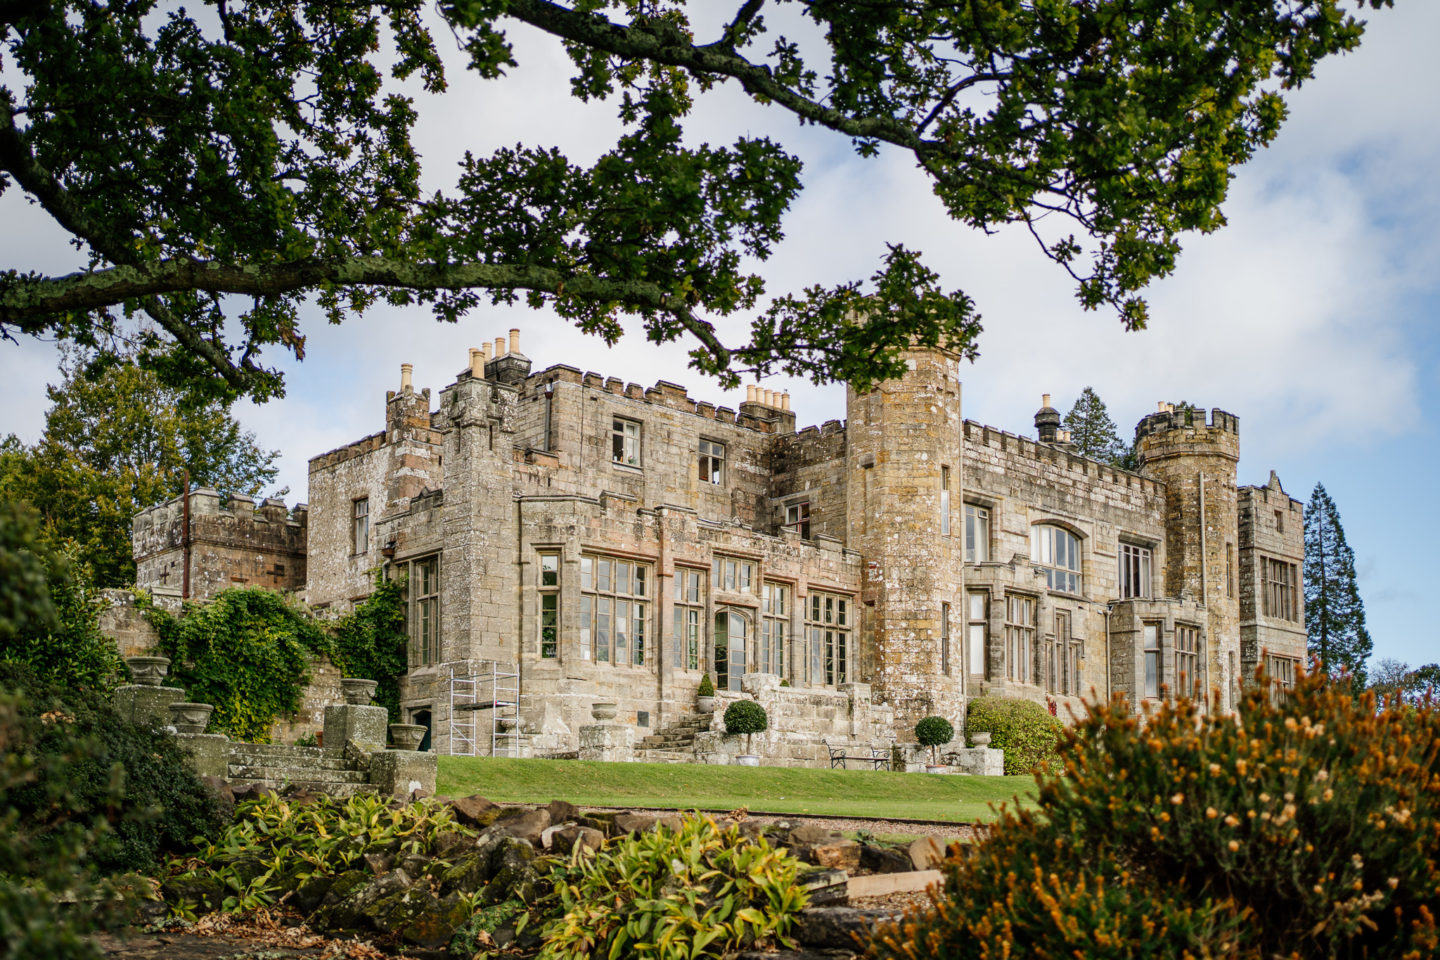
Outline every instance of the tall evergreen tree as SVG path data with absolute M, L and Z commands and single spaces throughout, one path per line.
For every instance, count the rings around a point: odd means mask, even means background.
M 1086 386 L 1064 419 L 1064 426 L 1071 434 L 1071 439 L 1079 453 L 1097 460 L 1120 466 L 1127 449 L 1118 437 L 1116 425 L 1109 416 L 1105 403 L 1090 386 Z
M 1306 510 L 1304 525 L 1305 560 L 1304 564 L 1305 616 L 1310 654 L 1319 658 L 1325 670 L 1334 677 L 1346 672 L 1354 676 L 1357 686 L 1363 687 L 1366 679 L 1366 662 L 1372 652 L 1372 641 L 1365 624 L 1364 607 L 1357 588 L 1353 551 L 1347 544 L 1338 511 L 1322 485 L 1317 483 Z

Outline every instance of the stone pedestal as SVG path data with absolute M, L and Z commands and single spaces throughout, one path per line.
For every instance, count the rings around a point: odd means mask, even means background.
M 952 757 L 951 763 L 958 773 L 969 775 L 988 776 L 1000 776 L 1004 774 L 1004 754 L 1002 750 L 985 747 L 972 747 L 947 751 L 947 757 Z
M 181 733 L 176 735 L 179 745 L 190 754 L 192 767 L 197 776 L 213 776 L 228 779 L 228 770 L 230 743 L 228 736 L 216 734 L 197 734 Z
M 368 768 L 368 779 L 380 795 L 401 799 L 409 799 L 418 792 L 420 796 L 431 796 L 435 794 L 438 766 L 438 759 L 435 753 L 428 751 L 389 750 L 371 755 Z
M 579 726 L 579 759 L 587 761 L 630 762 L 634 760 L 634 730 L 628 725 L 608 723 L 599 723 Z
M 168 726 L 171 722 L 170 703 L 185 702 L 186 696 L 184 689 L 161 686 L 127 684 L 119 686 L 114 690 L 113 699 L 116 710 L 122 718 L 139 723 L 152 723 L 159 726 Z
M 926 766 L 931 763 L 931 756 L 930 749 L 917 743 L 897 743 L 891 748 L 892 770 L 899 772 L 925 772 Z
M 352 739 L 363 749 L 369 751 L 384 751 L 388 736 L 388 711 L 382 707 L 344 704 L 326 706 L 324 712 L 323 741 L 328 748 L 343 749 Z

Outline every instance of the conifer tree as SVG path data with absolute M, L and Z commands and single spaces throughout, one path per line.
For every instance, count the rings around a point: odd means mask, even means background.
M 1064 426 L 1071 434 L 1071 439 L 1079 453 L 1085 456 L 1119 466 L 1126 452 L 1126 448 L 1118 437 L 1116 425 L 1109 416 L 1105 403 L 1090 386 L 1086 386 L 1064 419 Z
M 1346 671 L 1353 676 L 1357 687 L 1363 687 L 1366 679 L 1366 662 L 1372 651 L 1372 641 L 1365 624 L 1364 607 L 1357 588 L 1353 551 L 1347 544 L 1337 509 L 1321 483 L 1317 483 L 1306 510 L 1304 525 L 1305 558 L 1304 563 L 1305 615 L 1309 653 L 1319 658 L 1325 670 L 1334 677 Z

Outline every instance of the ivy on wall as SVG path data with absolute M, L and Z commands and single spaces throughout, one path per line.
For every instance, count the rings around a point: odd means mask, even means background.
M 399 720 L 399 681 L 406 668 L 406 649 L 404 583 L 377 575 L 374 592 L 352 612 L 334 621 L 322 621 L 282 593 L 258 587 L 228 589 L 206 603 L 187 603 L 179 618 L 155 606 L 143 592 L 137 594 L 137 604 L 158 631 L 160 651 L 172 661 L 169 681 L 184 688 L 190 701 L 209 703 L 216 707 L 208 729 L 248 742 L 268 742 L 275 719 L 298 710 L 313 658 L 327 656 L 345 676 L 377 680 L 376 703 L 387 708 L 392 723 Z

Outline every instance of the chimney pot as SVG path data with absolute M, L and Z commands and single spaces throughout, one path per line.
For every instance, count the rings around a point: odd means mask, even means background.
M 412 377 L 413 365 L 409 363 L 405 363 L 401 365 L 401 392 L 412 392 Z
M 1051 395 L 1048 393 L 1044 393 L 1042 396 L 1042 407 L 1051 407 Z
M 519 344 L 520 332 L 520 328 L 511 328 L 509 331 L 509 353 L 520 353 L 520 348 Z
M 496 337 L 494 343 L 494 357 L 497 359 L 505 355 L 505 338 L 501 337 Z
M 472 378 L 483 379 L 484 375 L 484 361 L 482 357 L 482 352 L 477 348 L 470 348 L 469 352 L 470 362 L 470 369 Z
M 784 411 L 790 411 L 790 396 L 788 391 L 781 394 L 781 409 Z
M 746 398 L 747 402 L 755 402 L 756 400 L 757 387 L 753 384 L 748 384 L 746 388 Z
M 482 361 L 487 362 L 491 359 L 491 345 L 489 341 L 483 343 L 480 353 L 481 352 Z

